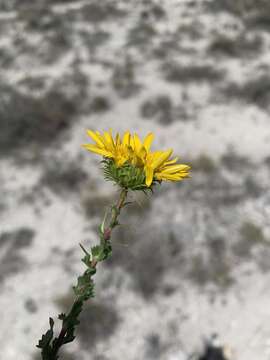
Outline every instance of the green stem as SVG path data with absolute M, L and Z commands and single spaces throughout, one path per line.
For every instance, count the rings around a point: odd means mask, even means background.
M 58 316 L 62 321 L 62 327 L 58 336 L 53 339 L 53 327 L 54 323 L 52 319 L 50 319 L 50 329 L 42 337 L 37 347 L 41 348 L 41 352 L 42 360 L 55 360 L 59 359 L 59 349 L 65 344 L 74 340 L 75 336 L 74 335 L 75 328 L 79 323 L 78 318 L 82 310 L 84 302 L 94 295 L 93 291 L 94 285 L 92 278 L 95 273 L 98 262 L 105 260 L 111 255 L 111 247 L 110 242 L 112 231 L 118 224 L 118 218 L 123 207 L 125 206 L 128 190 L 124 188 L 121 191 L 118 201 L 111 209 L 111 217 L 108 225 L 106 228 L 104 222 L 101 226 L 99 250 L 102 256 L 96 256 L 92 258 L 90 254 L 80 245 L 85 254 L 83 261 L 87 266 L 88 268 L 83 275 L 78 278 L 78 283 L 74 290 L 77 296 L 68 314 L 62 314 Z

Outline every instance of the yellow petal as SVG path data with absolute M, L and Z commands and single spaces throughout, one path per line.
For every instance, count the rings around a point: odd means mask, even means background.
M 179 164 L 175 165 L 172 165 L 167 167 L 163 169 L 162 168 L 162 173 L 166 173 L 171 174 L 180 172 L 184 171 L 187 171 L 191 168 L 187 165 L 183 164 Z
M 115 143 L 116 147 L 119 147 L 121 143 L 121 141 L 119 133 L 117 133 L 116 136 Z
M 123 138 L 122 142 L 125 146 L 129 146 L 130 144 L 130 136 L 131 136 L 129 131 L 126 131 L 123 136 Z
M 179 158 L 177 157 L 172 160 L 165 162 L 164 165 L 165 166 L 173 164 L 177 162 Z
M 112 158 L 113 156 L 114 155 L 110 152 L 104 149 L 102 149 L 92 144 L 83 144 L 85 145 L 81 145 L 89 151 L 93 152 L 106 157 Z
M 155 173 L 155 178 L 159 180 L 165 180 L 176 181 L 180 181 L 186 176 L 182 176 L 184 177 L 178 175 L 172 174 L 157 173 L 156 175 Z
M 153 164 L 158 158 L 164 154 L 164 151 L 156 151 L 154 152 L 149 152 L 147 157 L 149 162 L 149 163 Z
M 153 168 L 156 169 L 160 167 L 162 165 L 168 160 L 172 153 L 172 151 L 170 148 L 169 150 L 162 152 L 161 155 L 156 156 L 156 157 L 153 162 L 152 165 Z
M 138 156 L 141 160 L 144 164 L 145 162 L 145 161 L 147 153 L 145 147 L 141 147 L 140 152 L 139 150 Z
M 117 167 L 121 167 L 127 160 L 128 159 L 124 156 L 120 156 L 122 157 L 118 157 L 116 160 L 115 158 L 115 161 Z
M 113 150 L 115 146 L 115 145 L 111 132 L 104 132 L 104 138 L 107 146 L 106 146 L 109 150 Z
M 130 138 L 130 148 L 133 152 L 135 149 L 134 138 L 132 135 Z
M 151 186 L 153 179 L 154 172 L 152 167 L 146 166 L 145 169 L 146 180 L 146 184 L 149 188 Z
M 149 133 L 144 140 L 143 145 L 147 152 L 149 151 L 154 138 L 154 134 L 153 133 Z
M 140 140 L 139 136 L 135 133 L 133 137 L 134 145 L 134 149 L 138 154 L 140 150 L 141 150 L 142 146 L 141 140 Z
M 104 148 L 104 144 L 101 139 L 101 136 L 97 133 L 96 133 L 93 131 L 89 129 L 87 131 L 88 136 L 90 136 L 96 143 L 99 147 Z

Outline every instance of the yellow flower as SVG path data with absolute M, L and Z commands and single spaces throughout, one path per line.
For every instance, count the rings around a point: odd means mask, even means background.
M 105 132 L 101 135 L 98 131 L 95 132 L 91 130 L 87 130 L 87 134 L 95 141 L 95 144 L 84 144 L 83 147 L 92 152 L 96 153 L 105 157 L 113 159 L 118 167 L 122 166 L 125 162 L 129 160 L 130 157 L 128 148 L 130 140 L 130 133 L 128 132 L 124 133 L 122 141 L 118 132 L 114 140 L 111 131 Z
M 146 137 L 142 143 L 139 137 L 136 133 L 134 135 L 130 137 L 130 147 L 129 145 L 130 153 L 130 160 L 132 164 L 133 165 L 139 167 L 144 167 L 145 163 L 145 159 L 150 150 L 151 145 L 154 138 L 154 137 L 153 133 L 149 133 Z
M 154 179 L 162 181 L 162 180 L 179 181 L 189 176 L 189 172 L 190 168 L 188 165 L 182 164 L 176 164 L 177 158 L 170 160 L 173 151 L 170 149 L 166 151 L 158 151 L 147 154 L 145 160 L 145 164 L 144 168 L 146 177 L 146 186 L 150 187 Z
M 134 174 L 132 170 L 128 171 L 126 166 L 130 166 L 137 169 L 144 175 L 143 177 L 144 186 L 149 187 L 156 181 L 162 181 L 166 180 L 171 181 L 179 181 L 185 178 L 189 177 L 190 166 L 183 164 L 176 164 L 178 158 L 170 159 L 173 151 L 171 149 L 164 151 L 157 151 L 151 152 L 150 148 L 154 137 L 153 133 L 149 133 L 142 142 L 137 134 L 131 135 L 129 131 L 126 131 L 121 139 L 120 135 L 117 132 L 115 139 L 113 139 L 111 132 L 106 132 L 102 135 L 97 131 L 88 130 L 87 133 L 95 142 L 95 144 L 88 144 L 82 145 L 88 150 L 96 153 L 108 159 L 111 159 L 118 169 L 125 166 L 125 175 L 126 181 L 129 181 L 127 173 Z M 117 175 L 108 176 L 108 171 L 106 171 L 107 177 L 112 178 L 116 180 Z M 136 187 L 141 188 L 143 184 L 139 185 L 136 181 Z M 121 181 L 123 181 L 123 172 L 122 177 Z
M 180 164 L 174 164 L 177 162 L 178 158 L 172 160 L 168 160 L 172 154 L 172 150 L 162 151 L 150 152 L 150 148 L 154 137 L 153 133 L 149 133 L 142 144 L 137 134 L 134 134 L 130 141 L 130 145 L 133 151 L 132 162 L 135 166 L 143 167 L 145 174 L 146 178 L 145 182 L 148 187 L 150 187 L 154 179 L 163 181 L 161 180 L 179 181 L 189 176 L 189 172 L 190 168 L 188 165 Z

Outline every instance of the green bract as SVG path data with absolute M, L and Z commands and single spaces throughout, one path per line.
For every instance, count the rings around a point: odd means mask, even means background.
M 145 183 L 146 177 L 145 179 L 145 174 L 143 169 L 135 166 L 127 162 L 120 167 L 117 167 L 116 163 L 111 159 L 106 158 L 102 161 L 105 180 L 111 181 L 120 186 L 121 188 L 133 190 L 140 190 L 144 191 L 148 190 L 152 190 L 152 187 L 157 183 L 161 182 L 157 180 L 154 180 L 150 188 Z

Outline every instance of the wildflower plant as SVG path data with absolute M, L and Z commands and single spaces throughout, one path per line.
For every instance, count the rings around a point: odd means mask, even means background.
M 128 130 L 122 135 L 122 139 L 118 133 L 114 138 L 111 131 L 107 131 L 102 134 L 97 131 L 87 130 L 87 133 L 94 143 L 82 145 L 84 148 L 103 157 L 101 161 L 105 180 L 111 181 L 119 187 L 120 193 L 118 201 L 110 207 L 110 215 L 106 214 L 99 228 L 99 244 L 87 250 L 80 244 L 83 254 L 82 261 L 86 268 L 83 274 L 78 277 L 77 283 L 73 288 L 75 297 L 74 302 L 68 314 L 59 314 L 58 319 L 62 321 L 62 326 L 58 336 L 54 336 L 54 321 L 51 317 L 49 320 L 50 328 L 42 337 L 39 341 L 37 347 L 41 349 L 41 356 L 42 360 L 55 360 L 59 359 L 59 351 L 61 347 L 75 339 L 75 329 L 79 324 L 79 316 L 83 308 L 84 302 L 94 297 L 94 284 L 93 277 L 96 272 L 98 263 L 107 259 L 112 255 L 112 251 L 111 238 L 113 229 L 119 225 L 119 216 L 122 209 L 128 204 L 127 197 L 129 191 L 142 191 L 146 193 L 149 191 L 153 192 L 154 187 L 164 181 L 180 181 L 189 177 L 190 167 L 185 164 L 181 164 L 177 163 L 178 158 L 171 159 L 172 153 L 171 149 L 163 151 L 151 151 L 151 146 L 154 137 L 152 133 L 148 134 L 142 142 L 136 133 L 132 135 Z

